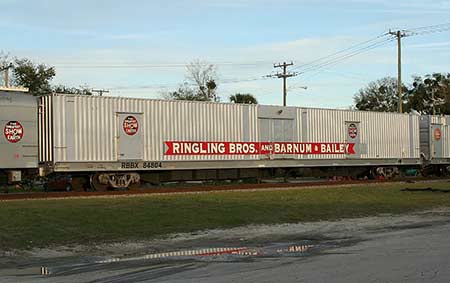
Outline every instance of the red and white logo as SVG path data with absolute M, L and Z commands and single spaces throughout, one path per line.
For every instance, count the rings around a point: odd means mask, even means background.
M 124 119 L 123 124 L 123 128 L 126 134 L 131 136 L 136 134 L 138 131 L 139 127 L 137 119 L 133 116 L 128 116 Z
M 7 122 L 4 128 L 4 135 L 7 140 L 12 143 L 16 143 L 20 141 L 23 137 L 24 131 L 23 127 L 20 122 L 16 121 L 10 121 L 8 122 Z
M 434 131 L 434 137 L 436 141 L 439 141 L 441 138 L 441 132 L 440 128 L 436 128 Z
M 356 125 L 353 123 L 351 123 L 348 127 L 348 133 L 349 137 L 353 139 L 357 137 L 358 133 L 358 129 Z

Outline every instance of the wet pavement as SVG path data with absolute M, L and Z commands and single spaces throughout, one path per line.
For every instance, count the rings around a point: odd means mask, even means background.
M 303 226 L 287 225 L 284 229 L 290 229 L 288 234 L 278 235 L 270 233 L 245 239 L 219 238 L 216 232 L 213 238 L 182 241 L 172 245 L 169 241 L 159 250 L 143 253 L 122 254 L 118 256 L 105 255 L 101 256 L 83 255 L 40 258 L 25 258 L 21 256 L 3 257 L 0 261 L 0 282 L 450 282 L 450 214 L 446 212 L 438 215 L 431 213 L 412 219 L 387 216 L 376 219 L 372 218 L 331 223 L 314 224 L 311 231 L 301 231 Z M 50 274 L 40 275 L 42 266 Z M 181 248 L 188 243 L 190 248 Z

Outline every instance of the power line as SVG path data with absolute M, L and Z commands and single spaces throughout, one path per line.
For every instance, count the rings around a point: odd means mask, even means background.
M 391 40 L 367 50 L 364 51 L 357 54 L 352 54 L 347 56 L 341 60 L 335 61 L 337 62 L 332 62 L 328 64 L 312 70 L 309 71 L 313 73 L 310 73 L 310 74 L 303 77 L 305 79 L 309 79 L 314 77 L 324 72 L 328 69 L 338 64 L 342 61 L 348 58 L 350 58 L 358 55 L 362 53 L 367 52 L 371 50 L 377 48 L 375 47 L 380 47 L 394 41 L 394 39 L 391 39 Z
M 384 33 L 382 34 L 377 36 L 371 39 L 358 43 L 354 45 L 338 51 L 326 56 L 317 59 L 301 65 L 292 69 L 294 70 L 299 69 L 306 67 L 306 66 L 315 65 L 315 63 L 319 63 L 322 61 L 336 56 L 347 51 L 351 51 L 356 48 L 374 41 L 376 41 L 386 36 L 388 34 Z
M 341 60 L 355 56 L 360 53 L 364 52 L 367 49 L 373 48 L 380 44 L 383 44 L 383 42 L 377 42 L 370 45 L 359 48 L 353 51 L 358 53 L 354 54 L 348 53 L 331 59 L 312 66 L 312 62 L 317 62 L 326 58 L 330 58 L 334 55 L 342 53 L 353 49 L 366 43 L 372 42 L 382 37 L 382 34 L 373 39 L 362 42 L 353 46 L 324 57 L 313 61 L 308 64 L 311 65 L 306 71 L 318 70 L 329 65 L 333 65 L 337 63 Z M 170 67 L 185 67 L 186 64 L 152 64 L 130 65 L 66 65 L 66 67 L 81 68 L 147 68 Z M 265 80 L 267 79 L 267 76 L 263 77 L 252 77 L 244 79 L 234 79 L 219 80 L 217 81 L 223 84 L 228 84 L 245 82 Z M 141 86 L 131 87 L 127 88 L 121 87 L 121 89 L 129 89 L 136 88 L 143 89 L 162 88 L 166 87 L 165 85 L 151 86 Z M 253 65 L 250 63 L 233 63 L 223 63 L 221 64 L 234 65 Z M 281 78 L 280 74 L 272 74 L 271 77 L 277 77 Z M 294 76 L 300 73 L 294 73 L 289 76 Z M 255 63 L 256 66 L 261 63 Z M 62 67 L 61 65 L 58 66 Z
M 402 37 L 408 37 L 422 35 L 436 33 L 448 31 L 450 31 L 450 23 L 445 23 L 443 24 L 433 25 L 407 29 L 400 30 L 402 34 Z M 388 33 L 392 34 L 391 31 Z
M 416 35 L 430 33 L 441 32 L 446 31 L 450 29 L 450 23 L 443 23 L 445 24 L 440 24 L 436 25 L 426 26 L 414 28 L 407 29 L 405 30 L 414 34 L 412 35 Z
M 304 73 L 318 70 L 335 65 L 342 61 L 360 54 L 382 46 L 388 44 L 394 40 L 391 38 L 380 40 L 390 34 L 388 31 L 388 33 L 384 33 L 373 38 L 354 45 L 331 54 L 312 61 L 295 68 L 300 70 Z M 443 24 L 426 26 L 401 31 L 402 33 L 402 37 L 420 35 L 439 32 L 442 32 L 450 30 L 450 23 Z
M 319 74 L 324 70 L 333 66 L 345 60 L 395 41 L 393 38 L 384 38 L 390 33 L 383 33 L 373 38 L 356 44 L 328 55 L 306 63 L 297 67 L 291 69 L 294 70 L 301 70 L 302 73 L 316 72 L 308 76 L 308 78 Z M 55 65 L 59 68 L 79 68 L 83 69 L 88 68 L 115 68 L 120 69 L 124 68 L 137 69 L 166 68 L 185 68 L 187 63 L 171 63 L 149 64 L 78 64 L 70 64 L 65 64 Z M 409 36 L 423 35 L 433 33 L 442 32 L 450 30 L 450 22 L 445 24 L 433 25 L 420 27 L 404 30 L 402 30 L 404 37 Z M 217 81 L 222 84 L 229 84 L 265 80 L 267 77 L 256 77 L 219 80 Z M 257 66 L 268 63 L 263 61 L 255 62 L 217 62 L 212 64 L 227 66 Z M 268 76 L 273 77 L 283 78 L 283 74 L 278 73 Z M 301 73 L 293 72 L 288 75 L 284 80 L 288 77 L 295 76 Z M 138 86 L 137 88 L 158 88 L 150 86 Z M 160 89 L 166 86 L 159 85 Z M 278 67 L 283 67 L 280 63 Z
M 303 73 L 315 71 L 323 69 L 326 67 L 329 67 L 337 64 L 345 60 L 369 51 L 387 44 L 395 40 L 389 38 L 380 42 L 374 43 L 368 46 L 362 47 L 358 49 L 351 53 L 341 55 L 341 56 L 328 60 L 319 64 L 314 65 L 306 68 L 302 70 Z
M 141 69 L 164 68 L 185 68 L 189 63 L 162 63 L 160 64 L 54 64 L 54 67 L 58 68 L 77 69 L 122 69 L 126 68 L 133 69 Z M 266 62 L 259 61 L 257 62 L 222 62 L 212 63 L 213 65 L 224 66 L 255 66 L 266 65 L 270 62 L 266 61 Z
M 169 83 L 159 84 L 138 85 L 132 86 L 119 86 L 111 87 L 108 89 L 117 90 L 138 89 L 160 89 L 179 86 L 179 85 L 183 85 L 182 83 L 174 82 L 171 83 L 167 82 Z M 268 78 L 264 76 L 254 76 L 256 77 L 244 78 L 229 78 L 222 80 L 218 79 L 217 82 L 220 84 L 231 84 L 244 82 L 248 82 L 264 80 L 268 80 Z M 196 86 L 196 84 L 186 84 L 189 86 Z
M 438 29 L 431 30 L 428 30 L 416 32 L 412 31 L 410 32 L 412 33 L 411 36 L 423 35 L 437 33 L 448 31 L 450 31 L 450 27 L 446 28 Z
M 450 27 L 450 23 L 443 23 L 441 24 L 431 25 L 418 27 L 406 29 L 409 30 L 414 30 L 431 29 L 445 27 Z
M 259 76 L 257 77 L 253 77 L 245 79 L 234 78 L 222 80 L 218 80 L 219 83 L 224 84 L 230 84 L 234 83 L 249 82 L 254 81 L 267 80 L 268 78 L 268 76 Z
M 310 67 L 305 70 L 302 71 L 304 72 L 313 71 L 317 69 L 321 69 L 322 68 L 330 65 L 334 65 L 346 59 L 353 57 L 362 53 L 366 52 L 384 45 L 392 41 L 391 39 L 388 39 L 381 42 L 378 42 L 362 48 L 358 49 L 351 53 L 345 54 L 339 57 L 329 60 L 317 65 Z

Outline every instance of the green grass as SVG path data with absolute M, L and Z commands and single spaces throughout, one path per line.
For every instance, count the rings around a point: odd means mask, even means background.
M 250 192 L 226 192 L 199 194 L 81 199 L 39 200 L 0 202 L 0 249 L 43 247 L 70 244 L 83 244 L 129 240 L 142 240 L 177 232 L 189 232 L 203 229 L 232 227 L 250 224 L 292 223 L 297 222 L 340 219 L 344 218 L 369 216 L 384 213 L 396 214 L 450 205 L 450 194 L 431 192 L 401 192 L 402 187 L 428 187 L 450 189 L 450 182 L 439 183 L 383 185 L 379 186 L 328 188 Z

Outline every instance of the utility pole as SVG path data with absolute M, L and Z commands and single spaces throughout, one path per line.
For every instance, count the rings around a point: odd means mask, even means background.
M 402 97 L 402 87 L 401 68 L 401 38 L 406 36 L 406 32 L 399 30 L 394 32 L 389 30 L 389 34 L 392 35 L 397 38 L 398 52 L 398 83 L 397 81 L 398 85 L 397 84 L 398 90 L 398 109 L 399 113 L 402 113 L 402 106 L 403 102 Z
M 277 72 L 276 74 L 267 76 L 268 77 L 273 77 L 282 78 L 283 80 L 283 106 L 286 106 L 287 102 L 287 78 L 297 76 L 298 74 L 294 72 L 288 73 L 287 71 L 287 67 L 290 66 L 294 65 L 292 61 L 289 63 L 284 62 L 281 64 L 274 64 L 273 68 L 282 68 L 283 72 L 281 73 Z
M 92 89 L 92 92 L 95 92 L 99 94 L 99 96 L 102 96 L 104 92 L 105 93 L 109 93 L 109 92 L 108 90 L 100 89 Z
M 9 65 L 4 67 L 0 69 L 0 71 L 5 71 L 5 75 L 4 73 L 5 79 L 5 87 L 9 88 L 9 69 L 13 67 L 12 63 L 11 65 L 10 63 Z

